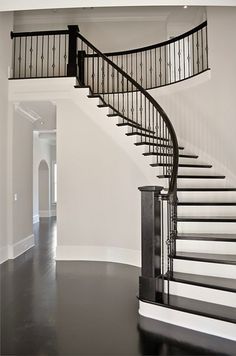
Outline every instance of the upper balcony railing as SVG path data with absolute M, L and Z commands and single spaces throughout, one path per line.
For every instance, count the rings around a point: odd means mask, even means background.
M 146 89 L 164 86 L 184 80 L 201 73 L 208 69 L 208 46 L 207 21 L 206 21 L 189 31 L 181 35 L 164 42 L 141 48 L 124 51 L 106 53 L 104 54 L 127 73 Z
M 114 63 L 130 76 L 145 89 L 149 89 L 167 85 L 184 80 L 201 73 L 208 69 L 208 53 L 207 22 L 204 22 L 190 31 L 164 42 L 146 47 L 125 51 L 108 53 L 104 54 Z M 77 76 L 78 68 L 78 52 L 79 48 L 76 47 L 76 34 L 79 26 L 68 26 L 68 30 L 10 33 L 13 40 L 12 71 L 11 77 L 15 79 L 22 78 Z M 93 64 L 96 60 L 96 54 L 86 53 L 84 59 L 88 66 Z

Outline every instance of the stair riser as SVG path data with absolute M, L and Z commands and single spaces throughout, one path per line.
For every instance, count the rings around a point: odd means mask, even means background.
M 193 192 L 189 191 L 191 192 L 178 192 L 178 197 L 179 201 L 194 202 L 199 202 L 203 201 L 208 202 L 225 202 L 236 201 L 236 191 L 232 192 L 233 191 L 219 192 L 221 191 L 205 192 Z
M 216 289 L 212 288 L 197 286 L 190 284 L 172 281 L 170 281 L 170 294 L 202 301 L 212 303 L 223 305 L 231 307 L 236 307 L 236 298 L 235 293 Z M 167 281 L 165 287 L 167 291 Z
M 177 253 L 178 252 L 190 252 L 205 253 L 226 254 L 236 254 L 236 243 L 234 242 L 229 242 L 209 241 L 205 241 L 199 240 L 201 241 L 191 240 L 183 240 L 177 239 L 176 244 Z
M 224 234 L 231 233 L 236 234 L 236 224 L 234 221 L 233 223 L 229 222 L 184 222 L 178 221 L 178 232 L 181 233 L 226 233 Z
M 145 317 L 152 319 L 161 321 L 169 324 L 173 324 L 182 327 L 187 328 L 208 334 L 210 334 L 227 339 L 236 340 L 236 325 L 232 323 L 201 316 L 176 310 L 153 304 L 139 301 L 139 314 Z
M 175 272 L 190 273 L 208 276 L 227 278 L 230 278 L 235 279 L 236 273 L 236 265 L 223 264 L 219 263 L 205 262 L 189 260 L 186 260 L 174 259 L 173 264 L 174 270 Z
M 221 217 L 228 216 L 232 216 L 236 217 L 236 205 L 234 206 L 217 206 L 211 205 L 213 206 L 204 206 L 198 205 L 200 206 L 180 206 L 182 205 L 178 206 L 178 215 L 181 216 L 190 216 L 194 217 L 201 216 L 223 216 Z
M 207 187 L 211 188 L 216 187 L 224 187 L 226 186 L 226 182 L 225 179 L 199 179 L 201 178 L 195 179 L 196 178 L 190 179 L 186 179 L 178 178 L 177 181 L 177 187 L 179 188 L 198 187 L 202 187 L 207 188 Z
M 224 179 L 214 179 L 196 178 L 178 178 L 177 181 L 177 187 L 180 188 L 221 188 L 226 187 L 226 180 Z M 168 182 L 167 179 L 163 178 L 160 178 L 160 185 L 162 185 L 166 187 L 168 186 Z

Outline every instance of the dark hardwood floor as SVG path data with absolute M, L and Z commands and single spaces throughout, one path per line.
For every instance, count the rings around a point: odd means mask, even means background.
M 144 318 L 138 316 L 138 304 L 137 297 L 139 269 L 131 266 L 112 263 L 65 261 L 55 262 L 56 228 L 56 219 L 42 219 L 40 224 L 35 225 L 36 246 L 14 260 L 6 262 L 1 265 L 1 355 L 22 355 L 26 356 L 45 355 L 124 355 L 128 356 L 137 355 L 236 355 L 236 344 L 230 341 L 195 332 Z

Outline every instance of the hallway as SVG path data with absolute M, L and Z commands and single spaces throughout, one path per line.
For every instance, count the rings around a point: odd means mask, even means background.
M 56 220 L 52 218 L 43 218 L 35 227 L 36 246 L 14 260 L 10 260 L 1 265 L 1 355 L 65 355 L 198 355 L 206 355 L 215 354 L 228 355 L 235 353 L 235 343 L 221 339 L 186 330 L 165 324 L 149 321 L 149 325 L 140 317 L 140 324 L 150 331 L 143 332 L 138 325 L 137 298 L 139 269 L 131 266 L 112 263 L 94 262 L 71 262 L 63 261 L 55 262 L 56 230 Z M 159 334 L 152 333 L 151 328 L 158 330 Z

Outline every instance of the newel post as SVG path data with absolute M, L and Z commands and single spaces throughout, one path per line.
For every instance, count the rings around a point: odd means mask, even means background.
M 69 77 L 76 77 L 77 75 L 77 65 L 76 61 L 77 51 L 77 34 L 79 31 L 79 27 L 76 25 L 68 25 L 69 35 L 69 49 L 68 56 L 67 75 Z
M 161 291 L 159 291 L 159 279 L 161 272 L 161 243 L 162 215 L 160 194 L 163 188 L 158 186 L 145 186 L 138 189 L 141 191 L 141 259 L 141 275 L 139 278 L 139 298 L 149 301 L 156 301 L 159 295 L 161 295 Z
M 82 50 L 80 51 L 78 51 L 78 70 L 79 68 L 78 78 L 80 85 L 83 86 L 85 85 L 85 71 L 84 73 L 85 65 L 85 60 L 86 52 Z

